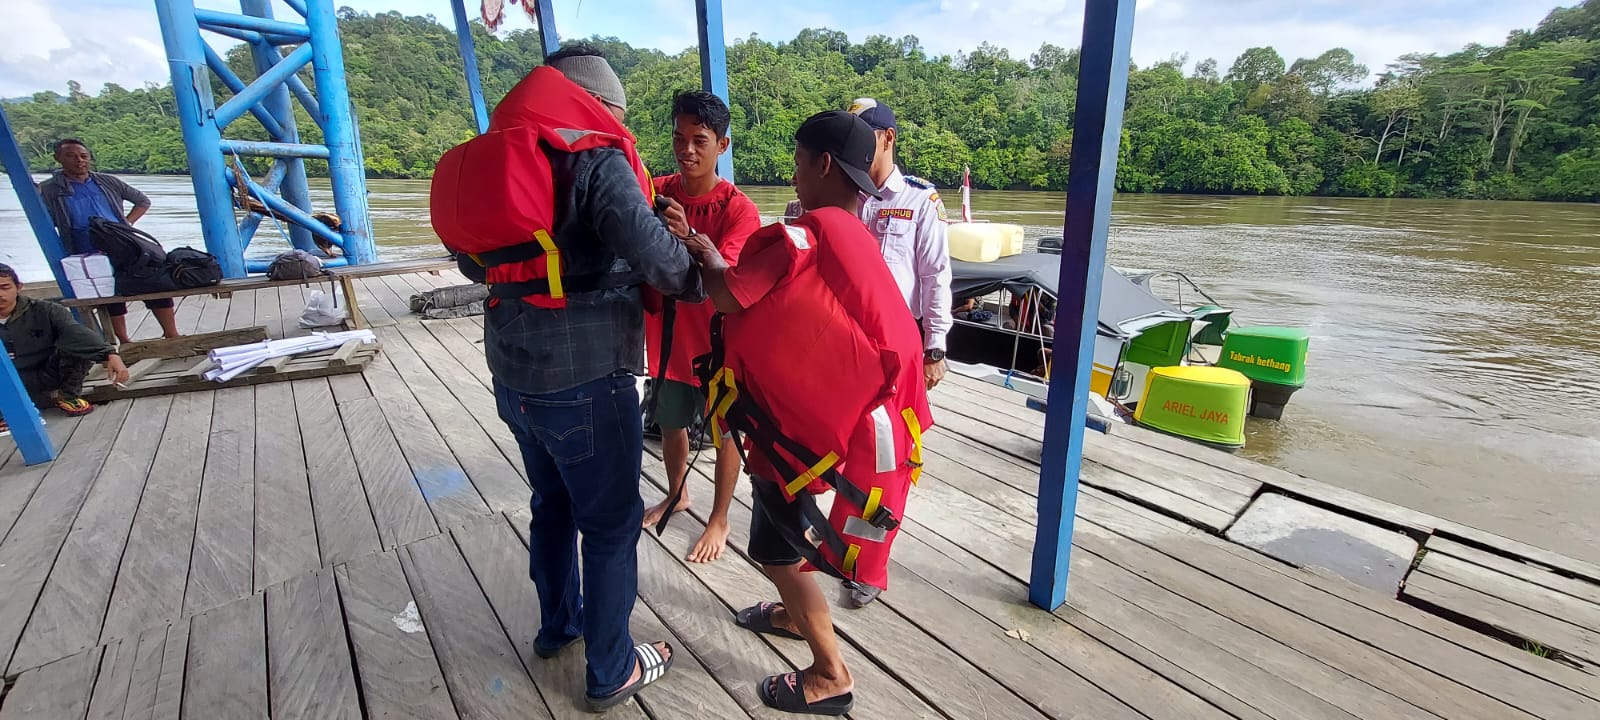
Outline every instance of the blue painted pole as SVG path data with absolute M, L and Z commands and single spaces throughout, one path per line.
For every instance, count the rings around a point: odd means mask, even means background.
M 266 38 L 283 45 L 307 41 L 311 33 L 306 25 L 210 10 L 196 9 L 193 13 L 198 25 L 209 28 L 231 28 L 256 32 L 268 36 L 278 36 Z M 157 0 L 159 4 L 168 0 Z
M 284 200 L 307 214 L 312 210 L 304 162 L 298 154 L 284 152 L 282 156 L 287 167 L 280 191 Z M 275 83 L 275 87 L 263 102 L 264 107 L 276 118 L 283 132 L 283 137 L 274 138 L 281 143 L 292 143 L 299 147 L 299 136 L 289 91 L 285 83 Z M 272 70 L 274 65 L 288 63 L 277 48 L 265 43 L 251 45 L 252 57 L 259 78 Z M 312 229 L 291 224 L 289 231 L 292 247 L 313 253 L 317 248 L 312 238 Z M 273 19 L 272 0 L 241 0 L 241 9 L 246 15 L 268 19 Z M 309 145 L 325 151 L 325 147 Z
M 1063 245 L 1061 256 L 1055 337 L 1066 341 L 1056 346 L 1056 372 L 1049 387 L 1040 477 L 1038 518 L 1028 597 L 1033 604 L 1052 611 L 1066 602 L 1084 430 L 1083 419 L 1087 413 L 1099 304 L 1129 68 L 1131 39 L 1136 0 L 1086 0 Z
M 314 96 L 297 75 L 291 75 L 287 83 L 291 92 L 300 101 L 302 106 L 312 118 L 317 119 L 320 126 L 322 115 L 320 105 Z
M 310 159 L 327 159 L 331 156 L 328 147 L 324 145 L 223 139 L 220 144 L 221 149 L 229 155 L 236 154 L 244 156 L 283 158 L 287 160 Z M 284 177 L 283 185 L 287 186 L 292 175 Z
M 315 234 L 342 248 L 345 247 L 345 239 L 338 233 L 330 229 L 307 213 L 286 202 L 283 198 L 261 186 L 253 180 L 246 178 L 246 183 L 251 195 L 258 199 L 269 208 L 299 224 L 308 228 Z
M 547 56 L 557 51 L 560 47 L 559 39 L 554 18 L 552 0 L 523 0 L 527 2 L 534 2 L 537 18 L 538 29 L 540 36 L 543 54 Z
M 228 187 L 224 179 L 225 165 L 220 146 L 220 128 L 216 121 L 210 77 L 193 0 L 155 0 L 169 66 L 202 231 L 208 252 L 216 255 L 226 277 L 243 277 L 246 273 L 243 255 L 243 245 L 238 234 Z
M 460 53 L 463 60 L 466 80 L 475 120 L 480 134 L 488 132 L 489 120 L 481 86 L 481 79 L 475 52 L 475 43 L 473 38 L 471 25 L 466 10 L 464 0 L 451 0 Z
M 45 430 L 38 410 L 30 398 L 8 353 L 0 351 L 0 413 L 11 428 L 12 435 L 28 466 L 53 461 L 56 457 L 56 449 Z
M 270 98 L 277 90 L 282 89 L 284 81 L 313 59 L 314 52 L 310 44 L 303 44 L 285 58 L 273 64 L 244 89 L 230 98 L 215 110 L 215 122 L 220 127 L 225 127 L 246 112 L 251 107 L 260 103 L 270 103 Z M 283 118 L 277 118 L 279 125 L 283 124 Z M 273 111 L 269 104 L 268 110 Z
M 232 70 L 221 56 L 208 44 L 203 44 L 208 65 L 228 89 L 236 95 L 246 89 L 246 84 Z M 279 141 L 287 141 L 286 135 L 274 116 L 260 103 L 249 108 L 251 113 L 273 138 Z
M 65 245 L 58 233 L 31 176 L 26 159 L 17 143 L 2 103 L 0 106 L 0 164 L 4 165 L 15 193 L 63 297 L 75 297 L 60 262 L 65 255 Z
M 696 0 L 700 64 L 703 89 L 716 95 L 731 106 L 727 77 L 725 40 L 721 0 Z M 733 161 L 733 149 L 730 141 L 729 151 L 719 156 L 717 168 L 719 176 L 730 182 L 734 182 Z
M 307 4 L 307 22 L 310 29 L 317 96 L 321 102 L 323 135 L 329 150 L 329 169 L 336 210 L 341 220 L 344 250 L 353 264 L 373 263 L 378 259 L 371 231 L 364 174 L 355 117 L 349 97 L 333 0 L 310 0 Z

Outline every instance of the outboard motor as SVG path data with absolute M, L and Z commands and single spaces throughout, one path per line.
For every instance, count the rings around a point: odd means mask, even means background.
M 1038 252 L 1059 255 L 1062 250 L 1064 239 L 1058 236 L 1040 238 L 1037 248 Z
M 1249 413 L 1254 416 L 1274 420 L 1280 419 L 1285 406 L 1294 392 L 1304 386 L 1306 379 L 1305 365 L 1308 353 L 1309 335 L 1304 329 L 1281 327 L 1251 327 L 1228 330 L 1216 366 L 1236 370 L 1250 379 L 1252 391 Z

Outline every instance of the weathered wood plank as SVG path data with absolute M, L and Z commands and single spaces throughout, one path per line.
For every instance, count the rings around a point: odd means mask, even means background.
M 274 358 L 226 382 L 215 382 L 197 378 L 192 375 L 195 365 L 188 364 L 169 373 L 164 373 L 119 387 L 104 383 L 86 385 L 85 399 L 100 403 L 123 399 L 254 386 L 259 384 L 359 373 L 381 350 L 375 346 L 367 346 L 351 359 L 337 366 L 328 362 L 332 352 L 296 357 Z
M 493 378 L 488 368 L 482 345 L 483 336 L 481 328 L 469 323 L 464 324 L 475 332 L 476 339 L 466 334 L 460 319 L 451 319 L 421 323 L 468 372 L 486 390 L 492 391 Z
M 168 419 L 172 399 L 153 398 L 137 401 L 129 412 L 129 420 L 118 436 L 57 557 L 32 615 L 13 656 L 12 670 L 38 666 L 96 646 L 130 527 Z
M 268 704 L 268 682 L 264 608 L 262 594 L 254 594 L 195 616 L 192 620 L 182 702 L 183 717 L 247 718 L 263 716 Z
M 253 588 L 255 473 L 255 430 L 254 393 L 250 388 L 230 388 L 216 391 L 211 429 L 207 448 L 183 615 L 192 615 L 250 594 Z
M 441 527 L 452 527 L 489 513 L 489 508 L 428 415 L 387 357 L 377 359 L 364 374 L 378 401 L 417 483 Z
M 373 397 L 364 377 L 360 376 L 330 376 L 327 381 L 333 391 L 336 402 L 341 404 L 355 400 Z
M 1249 503 L 1261 486 L 1259 481 L 1132 442 L 1120 437 L 1096 432 L 1085 433 L 1084 452 L 1085 458 L 1164 487 L 1224 511 L 1236 514 Z
M 410 468 L 387 419 L 376 399 L 369 396 L 339 404 L 339 410 L 343 426 L 363 483 L 382 546 L 391 548 L 439 533 L 439 526 Z
M 500 419 L 495 397 L 464 365 L 473 358 L 454 356 L 434 335 L 418 323 L 404 323 L 395 328 L 449 392 L 467 409 L 466 416 L 472 419 L 495 444 L 512 469 L 527 483 L 520 447 L 504 421 Z
M 186 358 L 204 355 L 212 349 L 248 344 L 265 340 L 268 336 L 265 326 L 254 326 L 234 330 L 185 335 L 179 338 L 161 339 L 132 343 L 119 347 L 119 354 L 125 363 L 132 365 L 144 359 Z
M 255 588 L 260 590 L 320 566 L 317 531 L 293 391 L 287 383 L 259 385 L 255 390 L 255 564 L 254 568 Z
M 20 453 L 13 452 L 0 469 L 0 542 L 8 536 L 14 524 L 31 500 L 44 476 L 52 468 L 51 463 L 27 466 Z M 69 444 L 80 419 L 75 417 L 49 418 L 45 429 L 55 448 L 63 449 Z
M 388 349 L 387 355 L 406 388 L 395 387 L 387 374 L 379 373 L 368 379 L 379 394 L 389 392 L 398 395 L 406 389 L 422 408 L 489 509 L 498 513 L 527 506 L 531 496 L 529 485 L 473 416 L 486 415 L 500 423 L 494 403 L 463 405 L 417 354 L 396 328 L 386 328 L 379 331 Z M 519 449 L 513 457 L 521 461 Z
M 1082 482 L 1158 508 L 1214 531 L 1221 531 L 1234 521 L 1235 513 L 1221 510 L 1164 487 L 1158 484 L 1091 461 L 1082 465 L 1080 475 Z M 1238 510 L 1243 511 L 1242 504 Z
M 306 294 L 313 289 L 319 289 L 325 292 L 332 292 L 335 285 L 331 283 L 315 282 L 315 288 L 310 285 L 290 285 L 277 288 L 277 293 L 279 300 L 279 311 L 283 329 L 283 337 L 288 338 L 310 335 L 311 330 L 300 327 L 298 320 L 306 305 Z
M 115 638 L 136 638 L 141 630 L 175 618 L 181 613 L 197 518 L 203 464 L 195 460 L 205 456 L 213 413 L 213 393 L 193 393 L 172 398 L 171 411 L 134 518 L 117 573 L 100 637 L 102 642 Z
M 333 569 L 321 569 L 295 577 L 282 585 L 271 587 L 265 592 L 267 644 L 271 711 L 274 720 L 355 720 L 361 716 L 354 676 Z
M 255 317 L 256 294 L 252 291 L 234 292 L 230 297 L 227 306 L 227 316 L 223 327 L 229 329 L 248 327 L 257 324 Z
M 444 534 L 409 544 L 399 551 L 401 564 L 412 590 L 456 707 L 463 718 L 552 717 L 538 691 L 453 542 Z
M 1516 637 L 1524 638 L 1538 644 L 1582 659 L 1592 665 L 1600 666 L 1600 635 L 1593 631 L 1435 576 L 1420 569 L 1411 573 L 1402 589 L 1402 596 L 1473 619 Z
M 439 720 L 458 717 L 427 633 L 397 558 L 394 553 L 382 553 L 358 559 L 336 569 L 336 577 L 367 715 L 376 718 Z
M 553 718 L 574 720 L 587 714 L 581 706 L 585 691 L 584 674 L 586 665 L 580 645 L 549 659 L 538 658 L 534 649 L 534 640 L 540 626 L 539 603 L 535 588 L 528 576 L 528 552 L 503 515 L 496 515 L 451 530 L 457 545 L 522 663 L 537 685 Z M 622 717 L 641 719 L 645 717 L 637 703 L 627 703 L 609 712 Z M 693 665 L 692 656 L 685 654 L 675 661 L 673 679 Z M 653 685 L 649 694 L 655 694 L 660 688 Z M 743 714 L 732 705 L 735 715 Z M 635 616 L 640 615 L 640 607 L 635 608 Z M 712 685 L 718 695 L 722 692 Z
M 318 545 L 324 566 L 331 566 L 379 550 L 381 546 L 375 522 L 347 436 L 326 379 L 294 381 L 291 385 L 299 424 L 312 500 Z
M 85 717 L 101 656 L 101 648 L 94 649 L 55 661 L 49 665 L 22 673 L 0 707 L 0 720 L 73 720 Z
M 1034 438 L 1028 438 L 1009 432 L 996 432 L 988 426 L 958 413 L 942 413 L 935 417 L 935 424 L 930 434 L 949 437 L 949 442 L 961 442 L 977 444 L 1003 452 L 1026 462 L 1038 464 L 1042 450 L 1042 442 Z
M 1504 554 L 1527 559 L 1556 569 L 1591 582 L 1600 583 L 1600 566 L 1584 561 L 1443 519 L 1436 519 L 1435 524 L 1436 534 L 1493 548 Z
M 125 642 L 116 640 L 102 648 L 99 668 L 95 676 L 93 689 L 87 711 L 86 720 L 122 720 L 124 713 L 139 642 L 137 636 Z
M 1517 578 L 1441 553 L 1429 552 L 1422 558 L 1420 569 L 1424 572 L 1580 627 L 1600 630 L 1600 605 L 1523 581 Z
M 10 667 L 13 652 L 55 560 L 129 412 L 131 404 L 124 403 L 103 407 L 81 419 L 73 441 L 63 448 L 58 459 L 51 464 L 40 482 L 43 491 L 35 493 L 0 546 L 0 666 Z
M 169 720 L 180 717 L 185 689 L 185 679 L 189 656 L 190 621 L 186 619 L 173 624 L 168 630 L 164 644 L 149 718 L 153 720 Z M 125 720 L 144 720 L 144 716 L 132 715 Z
M 194 328 L 194 332 L 214 332 L 224 330 L 227 325 L 227 321 L 231 306 L 231 298 L 226 298 L 214 296 L 200 296 L 205 298 L 198 321 Z
M 411 314 L 407 298 L 399 295 L 381 278 L 377 277 L 364 278 L 359 281 L 364 287 L 365 294 L 378 302 L 391 319 L 398 321 L 410 319 Z
M 1600 605 L 1600 584 L 1559 574 L 1543 566 L 1518 561 L 1505 556 L 1489 552 L 1438 536 L 1428 538 L 1425 545 L 1430 557 L 1435 553 L 1451 556 L 1511 577 L 1517 580 L 1560 593 L 1593 605 Z
M 278 288 L 273 287 L 256 290 L 250 293 L 255 296 L 255 303 L 256 323 L 265 327 L 270 337 L 277 338 L 284 338 L 284 319 L 280 304 Z
M 165 667 L 168 657 L 168 639 L 173 629 L 163 625 L 122 641 L 124 647 L 136 647 L 133 668 L 126 691 L 126 703 L 119 708 L 116 717 L 122 720 L 153 720 L 159 691 L 181 693 L 182 666 L 185 660 L 186 648 L 172 648 L 173 661 L 178 665 L 175 682 L 169 681 L 167 686 L 161 685 L 167 674 Z M 173 695 L 169 701 L 170 712 L 159 717 L 176 717 L 179 709 L 177 696 Z M 182 638 L 172 640 L 176 643 L 186 643 L 186 630 L 188 625 L 185 621 L 182 625 L 185 633 Z

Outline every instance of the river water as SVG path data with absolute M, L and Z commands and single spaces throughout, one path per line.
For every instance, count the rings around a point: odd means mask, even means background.
M 1557 551 L 1600 563 L 1600 239 L 1600 206 L 1457 201 L 1123 195 L 1117 198 L 1108 255 L 1119 266 L 1183 271 L 1234 312 L 1237 325 L 1283 325 L 1307 328 L 1312 336 L 1308 386 L 1294 396 L 1281 423 L 1250 419 L 1245 457 Z M 427 182 L 371 180 L 369 201 L 384 260 L 439 253 L 427 219 Z M 188 178 L 184 177 L 130 177 L 155 203 L 142 226 L 168 244 L 202 246 Z M 1027 225 L 1030 238 L 1059 234 L 1064 197 L 1061 193 L 976 192 L 973 210 L 982 219 Z M 0 178 L 0 259 L 17 267 L 27 281 L 50 278 L 11 190 Z M 789 188 L 751 188 L 749 192 L 767 216 L 779 215 L 792 194 Z M 269 254 L 286 247 L 269 221 L 262 226 L 253 254 Z M 313 198 L 320 208 L 331 204 L 325 183 L 313 182 Z

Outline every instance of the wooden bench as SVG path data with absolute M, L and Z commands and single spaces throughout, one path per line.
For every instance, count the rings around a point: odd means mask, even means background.
M 102 333 L 114 345 L 116 338 L 112 332 L 108 305 L 201 295 L 217 297 L 230 297 L 232 293 L 324 282 L 339 284 L 350 313 L 349 326 L 358 330 L 366 325 L 356 298 L 354 279 L 426 272 L 437 275 L 441 270 L 456 268 L 456 263 L 453 259 L 437 257 L 359 265 L 328 269 L 328 274 L 304 279 L 276 281 L 260 276 L 224 279 L 220 284 L 204 287 L 135 295 L 61 300 L 68 307 L 92 310 L 92 314 L 86 319 L 89 326 Z

